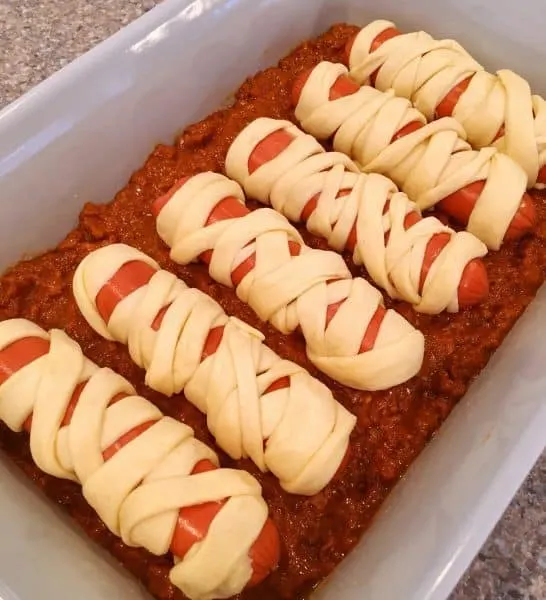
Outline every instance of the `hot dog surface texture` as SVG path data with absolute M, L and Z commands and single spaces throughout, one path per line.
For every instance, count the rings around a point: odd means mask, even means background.
M 168 260 L 168 248 L 158 239 L 151 204 L 182 177 L 206 170 L 223 171 L 225 155 L 234 138 L 251 120 L 261 116 L 294 120 L 290 92 L 297 74 L 325 60 L 342 62 L 346 42 L 358 28 L 339 24 L 317 39 L 297 48 L 277 66 L 249 78 L 237 92 L 235 104 L 187 128 L 174 146 L 158 146 L 110 205 L 85 205 L 77 226 L 57 248 L 34 259 L 17 264 L 0 278 L 0 319 L 27 317 L 45 328 L 61 327 L 82 346 L 84 353 L 101 366 L 109 366 L 128 378 L 138 391 L 158 406 L 164 414 L 179 418 L 196 430 L 196 437 L 216 449 L 201 413 L 181 396 L 167 398 L 144 387 L 142 371 L 133 363 L 125 347 L 106 341 L 92 331 L 81 316 L 72 297 L 71 283 L 76 266 L 92 250 L 107 243 L 121 242 L 137 247 L 170 271 L 215 298 L 225 310 L 263 331 L 268 345 L 282 357 L 296 362 L 327 383 L 338 400 L 358 417 L 348 464 L 341 477 L 316 496 L 306 499 L 283 492 L 271 474 L 262 475 L 249 461 L 230 462 L 220 451 L 221 465 L 247 468 L 259 481 L 282 540 L 280 568 L 262 584 L 244 592 L 244 600 L 276 600 L 300 597 L 331 572 L 357 542 L 386 495 L 442 423 L 531 300 L 546 277 L 546 198 L 535 193 L 538 221 L 536 234 L 514 244 L 507 244 L 484 258 L 490 281 L 490 294 L 482 304 L 456 314 L 418 315 L 408 304 L 384 300 L 426 334 L 426 357 L 419 377 L 386 392 L 366 393 L 352 391 L 322 376 L 307 360 L 303 343 L 298 335 L 285 335 L 262 323 L 228 288 L 211 281 L 203 264 L 180 266 Z M 168 581 L 169 564 L 166 559 L 153 557 L 145 551 L 125 547 L 93 514 L 74 483 L 45 476 L 32 464 L 26 437 L 0 427 L 0 446 L 53 501 L 60 503 L 92 539 L 106 548 L 143 582 L 158 600 L 180 600 L 184 598 Z M 298 227 L 307 245 L 326 249 L 326 243 Z M 348 267 L 357 275 L 357 269 L 347 260 Z M 248 202 L 247 206 L 253 210 L 259 205 Z

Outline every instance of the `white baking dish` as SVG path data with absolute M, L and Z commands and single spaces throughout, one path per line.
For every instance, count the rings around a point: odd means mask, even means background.
M 488 0 L 444 0 L 440 11 L 435 0 L 389 1 L 343 0 L 169 0 L 49 79 L 0 113 L 0 196 L 3 208 L 0 223 L 0 252 L 2 269 L 25 253 L 34 253 L 56 243 L 73 226 L 84 201 L 108 201 L 160 140 L 169 142 L 177 130 L 211 111 L 251 73 L 276 61 L 298 42 L 324 30 L 335 21 L 365 22 L 378 17 L 394 18 L 403 29 L 427 28 L 435 36 L 453 35 L 491 68 L 512 67 L 530 79 L 536 91 L 546 93 L 546 80 L 538 78 L 546 61 L 546 14 L 537 2 L 496 1 L 494 12 Z M 544 289 L 462 402 L 392 494 L 362 542 L 315 596 L 323 600 L 444 600 L 488 534 L 544 447 L 546 427 L 546 346 L 546 296 Z M 0 599 L 15 600 L 74 598 L 81 600 L 144 598 L 146 594 L 37 492 L 3 457 L 0 461 Z

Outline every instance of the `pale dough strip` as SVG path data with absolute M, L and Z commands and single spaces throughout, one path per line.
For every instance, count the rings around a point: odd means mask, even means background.
M 386 41 L 377 49 L 370 53 L 371 44 L 376 37 L 387 29 L 395 28 L 395 24 L 385 20 L 377 20 L 360 30 L 352 47 L 349 64 L 351 77 L 361 84 L 369 83 L 370 75 L 379 69 L 374 86 L 383 91 L 393 89 L 397 95 L 411 100 L 429 121 L 434 120 L 437 106 L 456 85 L 471 76 L 470 84 L 460 97 L 452 116 L 463 126 L 470 144 L 477 149 L 492 145 L 515 160 L 525 170 L 528 186 L 543 189 L 546 185 L 536 182 L 539 171 L 546 163 L 546 100 L 538 95 L 533 95 L 527 81 L 512 71 L 504 69 L 490 74 L 458 43 L 450 39 L 436 40 L 424 31 L 403 34 Z M 503 124 L 505 134 L 495 139 Z
M 485 187 L 474 207 L 466 229 L 481 240 L 491 249 L 499 249 L 509 226 L 520 205 L 526 186 L 526 174 L 518 164 L 492 147 L 474 151 L 465 140 L 465 133 L 461 125 L 453 118 L 443 118 L 428 124 L 424 115 L 411 105 L 409 100 L 396 96 L 392 90 L 385 92 L 366 86 L 351 95 L 333 100 L 329 99 L 330 90 L 339 76 L 348 75 L 347 67 L 324 61 L 315 67 L 304 86 L 295 113 L 303 129 L 319 139 L 326 139 L 332 136 L 335 149 L 352 157 L 364 172 L 376 172 L 387 176 L 423 210 L 429 209 L 449 195 L 476 181 L 486 181 Z M 394 135 L 411 122 L 423 123 L 423 127 L 391 143 Z
M 41 470 L 51 475 L 80 483 L 85 498 L 110 530 L 128 546 L 141 547 L 156 555 L 168 554 L 181 508 L 228 499 L 215 518 L 203 540 L 194 544 L 183 560 L 176 559 L 170 574 L 171 582 L 193 600 L 208 600 L 231 597 L 243 590 L 253 573 L 249 551 L 265 524 L 268 514 L 259 483 L 248 473 L 233 469 L 217 469 L 206 473 L 191 474 L 197 463 L 205 459 L 218 466 L 217 454 L 195 438 L 191 428 L 162 414 L 152 403 L 138 395 L 127 380 L 108 368 L 100 368 L 84 356 L 79 345 L 61 330 L 52 329 L 49 333 L 25 318 L 0 322 L 0 350 L 28 337 L 37 337 L 49 342 L 49 351 L 11 375 L 0 387 L 0 418 L 12 431 L 21 432 L 25 421 L 31 414 L 30 446 L 33 459 Z M 156 421 L 151 427 L 126 445 L 106 462 L 102 452 L 127 432 L 149 421 Z M 87 381 L 78 400 L 69 425 L 61 425 L 76 386 Z M 122 392 L 128 396 L 109 406 L 111 399 Z M 245 514 L 243 522 L 236 514 Z
M 404 226 L 404 218 L 413 211 L 419 213 L 417 206 L 398 190 L 393 182 L 382 175 L 361 173 L 356 165 L 344 154 L 337 152 L 326 152 L 318 141 L 288 121 L 260 117 L 252 122 L 235 138 L 226 156 L 226 173 L 241 184 L 247 195 L 271 206 L 292 221 L 301 222 L 303 210 L 311 199 L 318 194 L 317 207 L 305 224 L 309 231 L 327 240 L 330 246 L 340 253 L 346 249 L 351 231 L 355 223 L 357 241 L 352 257 L 355 264 L 364 266 L 376 284 L 382 287 L 391 297 L 412 303 L 417 311 L 435 315 L 443 311 L 458 312 L 458 287 L 465 267 L 473 259 L 487 254 L 487 247 L 475 237 L 467 232 L 457 233 L 433 217 L 428 217 L 406 230 Z M 293 141 L 275 158 L 262 165 L 251 174 L 248 169 L 249 159 L 256 145 L 269 135 L 282 129 L 293 137 Z M 452 237 L 434 263 L 427 276 L 421 293 L 419 293 L 420 275 L 427 245 L 433 236 L 440 233 L 447 233 Z M 337 197 L 341 190 L 350 194 Z
M 207 415 L 207 425 L 220 447 L 235 459 L 250 457 L 262 471 L 269 470 L 278 477 L 283 488 L 292 493 L 311 495 L 317 493 L 329 483 L 345 455 L 356 420 L 333 396 L 330 390 L 298 365 L 282 359 L 264 344 L 262 334 L 234 317 L 228 317 L 218 303 L 197 289 L 187 287 L 184 282 L 169 272 L 160 269 L 158 264 L 139 250 L 122 244 L 104 246 L 90 254 L 78 265 L 73 282 L 74 295 L 82 313 L 92 327 L 102 336 L 127 344 L 132 359 L 146 371 L 146 385 L 169 396 L 183 391 L 188 400 Z M 119 302 L 106 325 L 97 309 L 96 298 L 100 290 L 123 265 L 132 261 L 142 261 L 157 270 L 148 283 Z M 224 327 L 222 339 L 216 351 L 202 361 L 202 351 L 210 329 Z M 285 377 L 289 379 L 288 387 L 265 393 L 270 385 Z M 169 307 L 157 331 L 151 327 L 157 314 L 165 307 Z

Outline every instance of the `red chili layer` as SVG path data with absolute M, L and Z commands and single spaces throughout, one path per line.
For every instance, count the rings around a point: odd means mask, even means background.
M 546 203 L 544 194 L 535 194 L 538 217 L 537 234 L 490 254 L 484 259 L 491 283 L 489 296 L 481 305 L 456 315 L 418 315 L 408 304 L 386 301 L 426 334 L 426 354 L 421 376 L 389 391 L 366 394 L 347 389 L 318 373 L 308 361 L 300 335 L 286 336 L 260 323 L 251 310 L 238 300 L 232 290 L 211 281 L 204 264 L 177 266 L 168 259 L 168 250 L 158 239 L 150 205 L 180 178 L 204 170 L 221 170 L 228 147 L 239 132 L 256 116 L 293 119 L 290 92 L 297 74 L 323 60 L 342 61 L 344 45 L 357 28 L 339 24 L 325 34 L 298 47 L 277 66 L 247 79 L 236 95 L 235 104 L 187 128 L 175 146 L 158 146 L 110 205 L 86 205 L 80 216 L 79 224 L 56 249 L 16 265 L 0 279 L 0 318 L 28 317 L 46 328 L 62 327 L 81 344 L 85 353 L 93 360 L 118 370 L 164 412 L 193 426 L 199 438 L 213 446 L 203 415 L 180 395 L 169 399 L 144 387 L 142 370 L 134 365 L 125 347 L 105 341 L 92 331 L 79 314 L 72 297 L 71 282 L 76 265 L 92 249 L 109 242 L 122 242 L 138 247 L 188 283 L 212 295 L 227 310 L 265 332 L 268 345 L 284 357 L 303 365 L 329 385 L 338 399 L 359 417 L 352 439 L 350 461 L 342 476 L 314 498 L 302 498 L 284 493 L 272 475 L 261 475 L 250 461 L 232 462 L 222 455 L 222 464 L 241 466 L 255 475 L 262 483 L 264 495 L 281 536 L 282 556 L 279 570 L 261 584 L 243 594 L 244 600 L 285 600 L 304 595 L 328 574 L 356 544 L 387 494 L 447 416 L 546 279 Z M 133 573 L 158 600 L 181 600 L 183 596 L 168 581 L 170 562 L 141 550 L 127 548 L 105 528 L 82 497 L 79 486 L 43 475 L 33 464 L 25 435 L 16 435 L 0 425 L 0 447 L 55 502 L 60 504 L 95 541 L 104 547 Z M 302 235 L 308 245 L 327 249 L 327 245 L 301 228 Z

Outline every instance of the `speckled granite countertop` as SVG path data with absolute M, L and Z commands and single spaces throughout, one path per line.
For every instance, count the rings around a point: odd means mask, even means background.
M 33 86 L 158 3 L 154 0 L 31 0 L 0 0 L 0 109 Z M 532 472 L 449 600 L 546 600 L 546 452 Z

